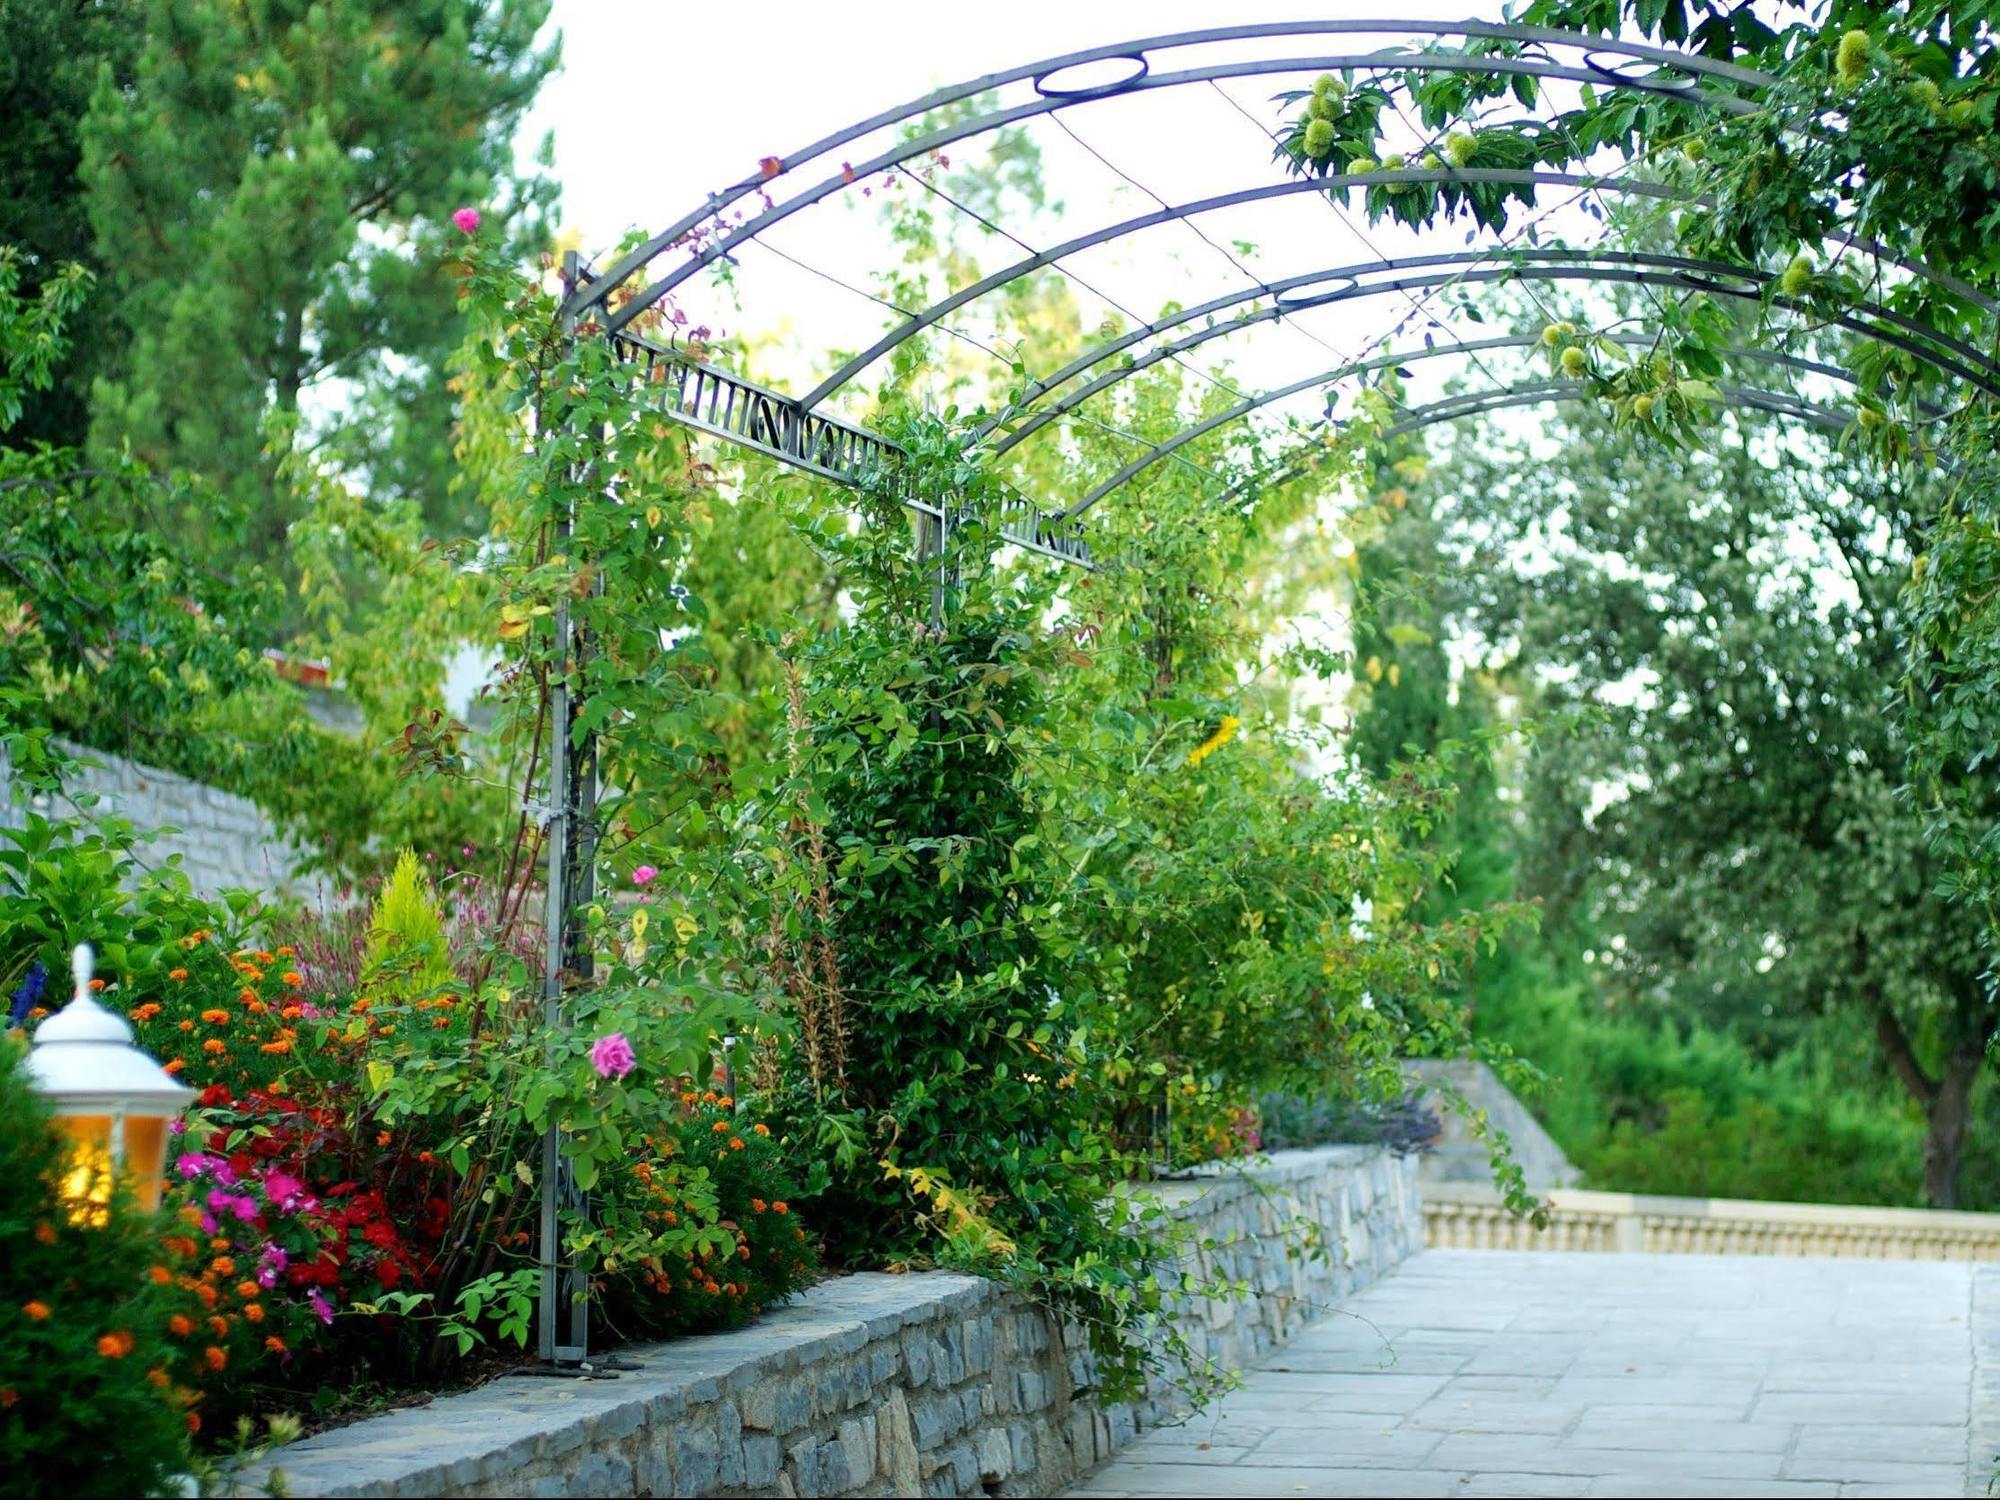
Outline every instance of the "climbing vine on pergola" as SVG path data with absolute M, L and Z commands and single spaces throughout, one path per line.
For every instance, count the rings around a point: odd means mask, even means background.
M 1857 31 L 1786 40 L 1745 10 L 1698 32 L 1701 50 L 1548 25 L 1351 19 L 1225 26 L 1097 46 L 971 79 L 862 119 L 776 157 L 602 266 L 565 265 L 565 323 L 631 371 L 649 412 L 842 485 L 861 486 L 897 464 L 898 445 L 866 422 L 866 382 L 904 347 L 1021 282 L 1104 247 L 1192 229 L 1233 268 L 1213 295 L 1108 329 L 1061 367 L 1018 371 L 1009 404 L 974 419 L 963 436 L 990 464 L 1087 419 L 1141 371 L 1200 352 L 1224 354 L 1267 329 L 1309 328 L 1311 314 L 1392 306 L 1395 326 L 1363 347 L 1233 399 L 1069 493 L 1012 493 L 999 520 L 1007 542 L 1065 565 L 1118 567 L 1117 555 L 1093 543 L 1092 514 L 1154 467 L 1237 425 L 1261 438 L 1217 485 L 1251 491 L 1432 425 L 1507 407 L 1587 399 L 1662 441 L 1691 442 L 1716 411 L 1741 408 L 1848 435 L 1890 461 L 1949 464 L 1970 481 L 1982 471 L 1988 409 L 2000 389 L 1990 277 L 1881 239 L 1880 187 L 1840 144 L 1863 122 L 1892 134 L 1899 109 L 1955 140 L 1990 139 L 1993 101 L 1981 75 L 1948 98 L 1926 67 Z M 900 174 L 1020 249 L 1015 259 L 924 306 L 894 307 L 891 325 L 805 391 L 784 392 L 720 365 L 701 342 L 676 336 L 673 308 L 773 233 L 887 174 Z M 959 203 L 914 169 L 949 148 L 1005 130 L 1061 129 L 1118 172 L 1079 132 L 1118 101 L 1201 94 L 1245 116 L 1238 187 L 1177 199 L 1143 188 L 1156 207 L 1120 218 L 1082 208 L 1044 245 Z M 557 687 L 548 805 L 549 1019 L 560 1025 L 564 985 L 589 972 L 576 914 L 590 898 L 596 773 L 577 666 L 589 653 L 558 611 L 555 661 L 572 664 Z M 1369 228 L 1463 232 L 1463 247 L 1344 260 L 1266 280 L 1224 248 L 1230 214 L 1289 200 L 1319 201 L 1370 250 Z M 1445 319 L 1477 294 L 1508 287 L 1537 307 L 1564 289 L 1629 287 L 1647 310 L 1642 326 L 1593 329 L 1552 311 L 1540 331 L 1473 335 Z M 582 1323 L 557 1336 L 557 1194 L 544 1205 L 543 1355 L 580 1358 Z M 948 503 L 911 495 L 925 547 L 946 567 L 955 518 Z M 1464 377 L 1440 399 L 1407 405 L 1400 378 L 1435 361 Z M 1387 414 L 1344 416 L 1343 395 L 1389 376 Z M 1748 40 L 1794 59 L 1783 76 L 1729 60 Z M 1610 28 L 1616 9 L 1549 4 L 1537 13 Z M 1545 378 L 1495 378 L 1487 358 L 1546 360 Z M 1678 4 L 1639 10 L 1655 30 L 1689 30 Z M 1272 101 L 1260 120 L 1224 88 L 1261 85 Z M 1319 408 L 1275 429 L 1258 423 L 1299 397 Z M 550 1133 L 544 1182 L 560 1177 L 558 1140 Z M 768 322 L 790 309 L 756 305 Z

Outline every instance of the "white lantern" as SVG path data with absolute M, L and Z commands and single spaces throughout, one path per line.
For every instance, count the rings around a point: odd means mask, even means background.
M 196 1092 L 178 1082 L 135 1044 L 130 1024 L 98 1003 L 89 989 L 94 959 L 89 945 L 78 945 L 72 954 L 76 988 L 71 1003 L 37 1028 L 26 1068 L 34 1089 L 51 1103 L 59 1125 L 72 1141 L 72 1165 L 65 1178 L 64 1195 L 77 1222 L 103 1222 L 115 1175 L 130 1179 L 141 1204 L 148 1210 L 158 1207 L 164 1179 L 169 1126 Z

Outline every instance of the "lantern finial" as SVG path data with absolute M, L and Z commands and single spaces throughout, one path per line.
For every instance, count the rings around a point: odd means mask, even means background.
M 73 997 L 79 999 L 85 998 L 90 992 L 89 986 L 94 970 L 94 951 L 88 943 L 79 943 L 73 948 L 72 965 L 75 983 Z

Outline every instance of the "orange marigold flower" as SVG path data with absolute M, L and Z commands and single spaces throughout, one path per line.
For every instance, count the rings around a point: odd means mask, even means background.
M 426 1149 L 418 1153 L 418 1159 L 421 1164 L 430 1164 L 435 1161 L 434 1153 L 430 1150 Z
M 149 1273 L 151 1279 L 154 1283 L 163 1285 L 168 1284 L 172 1281 L 172 1272 L 165 1266 L 156 1264 L 150 1268 Z
M 295 988 L 300 987 L 304 984 L 304 976 L 297 970 L 288 970 L 281 977 L 283 982 L 286 986 Z
M 255 1001 L 258 997 L 255 989 L 247 985 L 239 989 L 238 1000 L 246 1004 Z
M 169 1331 L 177 1337 L 186 1337 L 192 1333 L 194 1325 L 191 1319 L 185 1315 L 176 1313 L 169 1318 L 168 1323 Z
M 158 1003 L 148 1002 L 136 1007 L 130 1013 L 133 1020 L 141 1022 L 148 1021 L 159 1014 L 161 1007 Z
M 732 1137 L 729 1143 L 729 1149 L 733 1151 L 739 1151 L 745 1149 L 745 1142 L 739 1137 Z
M 31 1321 L 45 1321 L 51 1316 L 51 1310 L 45 1302 L 35 1299 L 22 1304 L 21 1312 Z
M 220 1347 L 211 1345 L 205 1349 L 203 1355 L 205 1363 L 210 1370 L 218 1372 L 226 1367 L 228 1360 L 227 1352 Z
M 246 1009 L 255 1014 L 265 1014 L 268 1010 L 266 1003 L 260 999 L 253 999 L 246 1002 Z
M 788 1206 L 786 1202 L 782 1200 L 775 1200 L 771 1206 L 774 1212 L 783 1215 L 788 1213 Z
M 135 1344 L 133 1337 L 130 1333 L 121 1330 L 101 1336 L 96 1345 L 99 1355 L 106 1358 L 122 1358 L 131 1352 Z
M 264 1309 L 260 1303 L 254 1302 L 247 1302 L 243 1309 L 244 1317 L 254 1324 L 262 1323 L 265 1315 Z
M 269 1336 L 264 1341 L 264 1346 L 267 1351 L 281 1355 L 286 1352 L 287 1346 L 282 1338 L 275 1336 Z
M 236 1264 L 232 1257 L 224 1256 L 218 1256 L 212 1261 L 211 1268 L 216 1275 L 225 1277 L 235 1274 Z
M 195 1028 L 195 1024 L 192 1020 L 184 1019 L 177 1024 L 182 1032 L 192 1032 Z
M 715 1133 L 726 1133 L 729 1129 L 729 1123 L 725 1120 L 718 1120 L 713 1125 L 711 1130 Z
M 227 1025 L 230 1019 L 228 1012 L 218 1008 L 205 1009 L 201 1014 L 201 1020 L 209 1025 L 220 1026 Z
M 391 1134 L 388 1130 L 379 1130 L 377 1136 L 376 1141 L 377 1147 L 386 1147 L 390 1145 L 392 1139 Z
M 159 1367 L 154 1367 L 147 1372 L 147 1380 L 156 1387 L 164 1389 L 169 1383 L 169 1378 L 166 1371 Z
M 268 966 L 275 961 L 275 955 L 267 950 L 257 950 L 254 956 L 257 962 Z
M 753 1197 L 751 1201 L 753 1212 L 762 1213 L 766 1211 L 768 1205 L 762 1199 Z
M 216 1304 L 219 1295 L 213 1286 L 202 1282 L 195 1287 L 195 1291 L 206 1307 L 213 1308 Z
M 219 1039 L 209 1038 L 203 1044 L 203 1050 L 212 1055 L 223 1054 L 227 1052 L 226 1044 Z
M 291 945 L 282 945 L 274 950 L 276 957 L 283 958 L 290 958 L 294 956 L 296 951 L 295 947 Z
M 191 1411 L 186 1413 L 184 1419 L 186 1427 L 190 1433 L 199 1433 L 201 1426 L 201 1419 L 198 1413 Z
M 287 1039 L 280 1040 L 260 1045 L 260 1052 L 275 1055 L 287 1053 L 292 1050 L 293 1043 Z
M 282 1019 L 295 1020 L 303 1017 L 303 1011 L 301 1006 L 295 1004 L 284 1006 L 280 1013 Z
M 255 1299 L 261 1291 L 259 1284 L 254 1280 L 246 1279 L 237 1283 L 236 1290 L 239 1297 L 248 1301 Z
M 180 1072 L 185 1066 L 184 1059 L 174 1058 L 164 1065 L 163 1070 L 170 1075 Z
M 108 982 L 102 978 L 94 978 L 89 981 L 89 988 L 94 992 L 101 992 L 107 988 Z
M 41 1222 L 36 1225 L 34 1236 L 39 1243 L 46 1245 L 54 1244 L 57 1238 L 57 1233 L 53 1225 L 47 1222 Z
M 207 1319 L 211 1330 L 217 1338 L 227 1338 L 229 1330 L 229 1321 L 218 1314 Z
M 169 978 L 176 982 L 184 982 L 189 976 L 189 971 L 185 968 L 176 968 L 169 971 Z
M 197 1247 L 192 1239 L 182 1236 L 169 1236 L 162 1241 L 163 1246 L 172 1253 L 182 1258 L 192 1258 L 197 1252 Z
M 760 1122 L 753 1126 L 753 1131 L 758 1135 L 764 1137 L 768 1137 L 770 1133 L 768 1126 Z

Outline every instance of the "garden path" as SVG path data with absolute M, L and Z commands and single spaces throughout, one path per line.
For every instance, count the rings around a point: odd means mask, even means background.
M 1184 1426 L 1144 1434 L 1072 1493 L 1090 1496 L 1856 1496 L 1985 1494 L 2000 1439 L 2000 1266 L 1820 1259 L 1427 1250 L 1290 1341 L 1218 1406 Z

